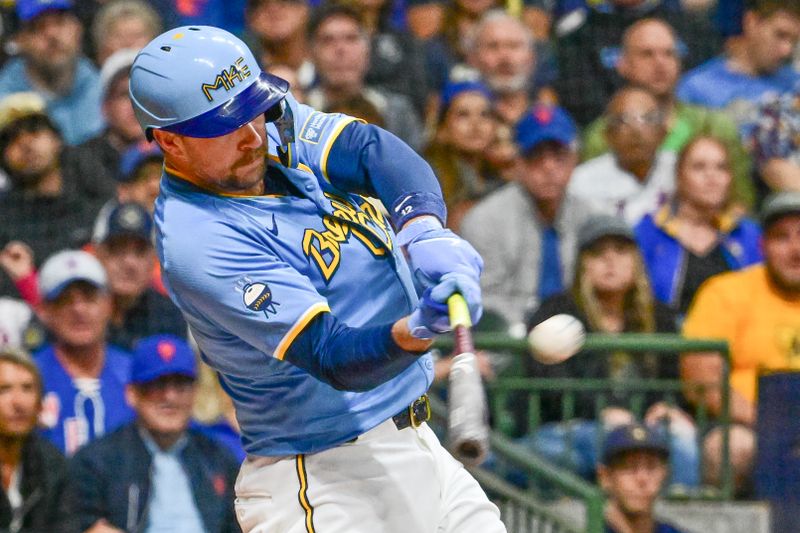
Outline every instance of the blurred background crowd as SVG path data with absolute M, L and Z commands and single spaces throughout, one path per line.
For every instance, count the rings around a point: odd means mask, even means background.
M 785 0 L 205 0 L 1 0 L 0 15 L 0 347 L 0 478 L 6 497 L 0 499 L 0 526 L 18 529 L 60 522 L 68 531 L 106 531 L 191 524 L 173 531 L 219 531 L 235 528 L 228 502 L 236 466 L 243 456 L 231 407 L 210 369 L 196 366 L 187 327 L 162 284 L 153 244 L 153 202 L 158 193 L 162 161 L 158 146 L 146 142 L 129 103 L 128 71 L 138 50 L 164 29 L 183 24 L 214 24 L 244 37 L 266 70 L 288 80 L 297 99 L 322 111 L 350 114 L 388 129 L 421 153 L 437 172 L 448 207 L 448 226 L 469 240 L 483 256 L 484 327 L 518 337 L 543 320 L 560 312 L 576 316 L 591 333 L 671 333 L 727 339 L 731 349 L 731 456 L 738 495 L 751 497 L 759 412 L 757 378 L 766 370 L 800 369 L 800 69 L 800 0 Z M 683 380 L 688 386 L 677 402 L 649 393 L 637 414 L 618 393 L 598 409 L 592 397 L 578 397 L 571 421 L 564 422 L 558 397 L 541 397 L 540 426 L 531 429 L 526 401 L 513 403 L 514 423 L 507 431 L 531 449 L 557 461 L 569 439 L 581 453 L 568 466 L 588 479 L 595 478 L 597 431 L 632 422 L 668 423 L 672 483 L 690 488 L 720 484 L 720 428 L 695 424 L 698 406 L 713 419 L 721 414 L 722 359 L 718 353 L 693 353 L 669 359 L 616 352 L 603 357 L 582 352 L 566 363 L 546 367 L 526 357 L 513 366 L 500 354 L 480 353 L 481 371 L 488 382 L 509 368 L 522 377 Z M 449 360 L 440 358 L 436 376 L 446 377 Z

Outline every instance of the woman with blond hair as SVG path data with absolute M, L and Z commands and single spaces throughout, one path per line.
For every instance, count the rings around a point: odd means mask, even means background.
M 737 270 L 761 261 L 760 241 L 761 231 L 757 223 L 743 215 L 743 211 L 732 203 L 732 190 L 733 176 L 729 154 L 725 144 L 713 137 L 701 136 L 691 140 L 681 151 L 676 162 L 676 193 L 673 201 L 655 213 L 645 216 L 635 228 L 636 238 L 643 255 L 656 298 L 682 314 L 686 313 L 696 291 L 705 280 L 714 275 L 730 270 Z
M 612 382 L 610 388 L 601 392 L 583 392 L 575 395 L 572 415 L 576 420 L 564 420 L 565 395 L 562 391 L 542 393 L 540 399 L 540 421 L 545 423 L 522 442 L 555 461 L 562 462 L 569 457 L 567 466 L 589 479 L 594 474 L 597 455 L 598 432 L 633 422 L 638 414 L 649 424 L 657 424 L 663 416 L 671 417 L 673 425 L 681 421 L 680 428 L 691 430 L 677 440 L 673 438 L 673 482 L 692 487 L 698 483 L 697 452 L 691 420 L 681 412 L 662 403 L 664 395 L 644 394 L 637 407 L 636 395 L 625 388 L 634 379 L 678 379 L 678 358 L 644 353 L 600 353 L 583 351 L 562 363 L 548 366 L 525 357 L 525 373 L 527 377 L 552 378 L 607 379 Z M 567 314 L 576 317 L 588 332 L 613 333 L 674 333 L 677 329 L 675 313 L 654 298 L 641 255 L 637 247 L 632 229 L 621 219 L 603 214 L 587 218 L 578 231 L 578 256 L 572 290 L 546 299 L 528 321 L 530 328 L 557 314 Z M 515 401 L 517 422 L 521 434 L 527 433 L 527 401 Z

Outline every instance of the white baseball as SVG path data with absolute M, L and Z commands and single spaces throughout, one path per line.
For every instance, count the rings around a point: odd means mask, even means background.
M 556 364 L 564 361 L 577 353 L 583 346 L 586 334 L 582 323 L 573 316 L 566 314 L 559 314 L 551 317 L 534 327 L 528 335 L 528 340 L 532 355 L 535 360 L 544 364 Z

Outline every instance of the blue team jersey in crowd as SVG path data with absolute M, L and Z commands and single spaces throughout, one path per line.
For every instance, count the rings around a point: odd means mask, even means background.
M 752 76 L 731 70 L 728 66 L 725 56 L 715 58 L 686 73 L 679 82 L 676 93 L 679 100 L 693 104 L 716 109 L 722 109 L 738 124 L 742 138 L 746 138 L 757 121 L 756 111 L 759 103 L 764 96 L 781 94 L 792 90 L 800 79 L 800 74 L 790 66 L 784 66 L 771 75 Z
M 299 194 L 225 197 L 204 191 L 166 169 L 156 207 L 157 245 L 166 283 L 172 297 L 185 316 L 205 360 L 220 373 L 221 381 L 234 403 L 245 449 L 249 454 L 275 456 L 317 452 L 348 441 L 394 415 L 426 391 L 432 381 L 433 365 L 430 356 L 423 356 L 391 380 L 367 392 L 340 392 L 283 359 L 290 345 L 307 324 L 320 313 L 328 311 L 350 327 L 391 323 L 412 312 L 417 300 L 408 267 L 389 224 L 380 211 L 362 197 L 335 189 L 327 179 L 327 158 L 334 140 L 354 118 L 338 114 L 319 113 L 287 96 L 294 117 L 296 140 L 290 151 L 290 169 L 274 160 L 279 135 L 273 124 L 268 125 L 272 172 L 281 172 L 296 188 Z
M 97 380 L 72 380 L 57 359 L 52 345 L 48 345 L 33 357 L 42 375 L 44 390 L 41 433 L 64 453 L 69 456 L 86 443 L 114 430 L 133 419 L 134 413 L 125 400 L 125 387 L 130 378 L 131 355 L 110 345 L 106 345 L 104 366 Z
M 104 120 L 102 115 L 99 73 L 87 58 L 81 57 L 77 59 L 73 84 L 68 93 L 61 95 L 49 94 L 37 88 L 36 84 L 29 78 L 23 58 L 18 57 L 10 58 L 0 71 L 0 99 L 14 93 L 23 92 L 37 92 L 47 103 L 47 114 L 58 127 L 65 143 L 71 145 L 77 145 L 99 134 L 104 129 Z

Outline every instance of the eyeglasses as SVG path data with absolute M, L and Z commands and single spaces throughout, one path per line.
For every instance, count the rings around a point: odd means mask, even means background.
M 653 110 L 643 114 L 623 113 L 608 116 L 607 121 L 609 128 L 618 129 L 622 127 L 637 128 L 644 126 L 655 126 L 662 125 L 664 120 L 664 114 L 659 110 Z

